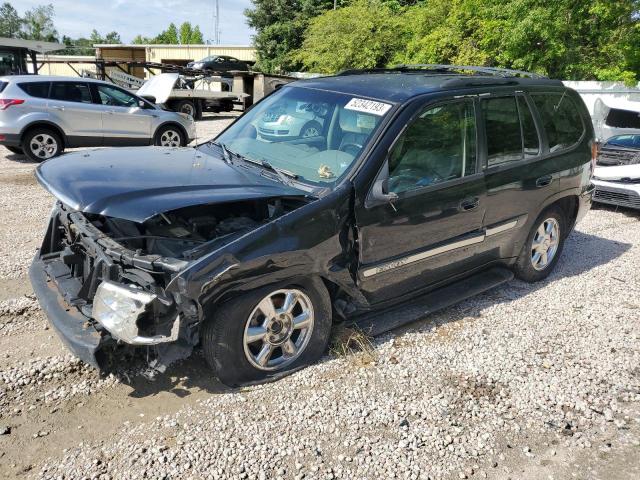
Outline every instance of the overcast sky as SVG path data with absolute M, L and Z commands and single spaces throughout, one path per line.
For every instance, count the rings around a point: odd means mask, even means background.
M 114 30 L 119 33 L 123 42 L 128 43 L 138 34 L 145 36 L 155 36 L 163 30 L 172 22 L 179 26 L 184 20 L 199 25 L 205 39 L 213 39 L 213 16 L 215 0 L 39 0 L 8 0 L 21 14 L 35 6 L 50 3 L 55 7 L 55 24 L 60 36 L 65 35 L 75 38 L 80 36 L 87 37 L 95 27 L 102 35 Z M 250 4 L 250 0 L 219 0 L 220 14 L 221 44 L 250 44 L 252 32 L 247 25 L 243 12 Z

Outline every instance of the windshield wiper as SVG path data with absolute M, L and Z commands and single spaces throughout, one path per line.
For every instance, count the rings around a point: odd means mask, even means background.
M 273 166 L 272 164 L 265 160 L 261 160 L 259 164 L 266 169 L 271 171 L 275 173 L 286 185 L 292 186 L 291 179 L 298 179 L 298 175 L 292 172 L 283 169 L 279 169 Z
M 212 140 L 210 143 L 214 145 L 219 147 L 222 151 L 223 153 L 223 157 L 226 163 L 231 164 L 232 164 L 231 156 L 229 151 L 226 146 L 222 143 L 218 142 Z

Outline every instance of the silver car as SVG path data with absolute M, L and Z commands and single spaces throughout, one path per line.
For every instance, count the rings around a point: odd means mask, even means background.
M 189 115 L 167 111 L 111 83 L 85 78 L 28 75 L 0 77 L 0 143 L 15 153 L 23 153 L 35 161 L 42 161 L 62 153 L 65 148 L 99 146 L 132 146 L 141 145 L 184 146 L 195 137 L 195 123 Z

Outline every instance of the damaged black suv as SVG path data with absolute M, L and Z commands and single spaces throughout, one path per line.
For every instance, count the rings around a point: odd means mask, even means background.
M 344 72 L 336 76 L 289 83 L 258 103 L 213 140 L 193 148 L 147 148 L 84 150 L 45 162 L 36 169 L 39 182 L 57 198 L 46 235 L 30 271 L 33 287 L 51 322 L 68 347 L 85 362 L 101 367 L 122 348 L 143 347 L 156 369 L 185 356 L 199 343 L 216 375 L 227 385 L 242 385 L 277 377 L 320 359 L 326 349 L 333 323 L 351 322 L 375 335 L 510 280 L 514 274 L 527 282 L 544 279 L 557 263 L 567 235 L 589 208 L 592 195 L 591 178 L 595 153 L 591 120 L 579 96 L 560 82 L 522 72 L 477 67 L 405 66 L 390 69 Z

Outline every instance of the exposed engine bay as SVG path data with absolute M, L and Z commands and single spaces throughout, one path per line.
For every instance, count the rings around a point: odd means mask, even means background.
M 156 215 L 142 223 L 96 215 L 87 215 L 87 219 L 102 232 L 124 247 L 145 255 L 156 255 L 185 260 L 193 260 L 221 246 L 234 238 L 301 206 L 303 202 L 299 199 L 278 198 L 271 199 L 189 207 Z

